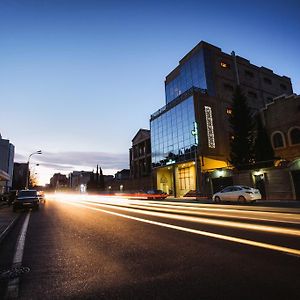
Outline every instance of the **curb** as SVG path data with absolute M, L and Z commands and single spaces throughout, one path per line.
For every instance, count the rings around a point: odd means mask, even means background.
M 9 224 L 6 228 L 0 235 L 0 245 L 6 236 L 13 228 L 18 219 L 20 218 L 21 214 L 18 214 L 18 215 L 14 217 L 14 218 Z

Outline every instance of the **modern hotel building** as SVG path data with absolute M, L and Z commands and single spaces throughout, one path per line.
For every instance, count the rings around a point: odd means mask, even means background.
M 157 188 L 178 197 L 182 196 L 191 191 L 198 191 L 205 194 L 213 191 L 223 185 L 231 184 L 231 177 L 228 170 L 230 131 L 228 121 L 228 116 L 231 112 L 231 107 L 233 92 L 237 84 L 241 86 L 248 99 L 248 103 L 253 111 L 257 111 L 272 101 L 274 97 L 284 94 L 289 94 L 293 93 L 291 82 L 288 77 L 274 74 L 272 70 L 251 64 L 250 61 L 238 56 L 226 54 L 219 48 L 202 41 L 179 61 L 179 65 L 166 77 L 165 84 L 166 104 L 150 117 L 151 139 L 152 165 Z

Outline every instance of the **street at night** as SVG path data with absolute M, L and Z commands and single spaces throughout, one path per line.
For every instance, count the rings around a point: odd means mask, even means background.
M 152 300 L 300 300 L 300 107 L 299 20 L 300 2 L 295 0 L 259 1 L 204 1 L 188 0 L 182 1 L 0 0 L 0 296 L 0 300 L 53 300 L 57 299 Z
M 20 211 L 21 216 L 16 225 L 6 238 L 8 242 L 1 248 L 0 257 L 1 269 L 11 269 L 13 257 L 18 248 L 18 238 L 24 227 L 25 219 L 29 220 L 26 234 L 24 251 L 21 266 L 31 269 L 20 276 L 18 284 L 8 291 L 7 285 L 12 286 L 13 279 L 1 281 L 1 298 L 10 297 L 10 293 L 18 293 L 19 299 L 63 299 L 67 298 L 80 299 L 92 298 L 103 299 L 299 299 L 300 265 L 300 208 L 263 207 L 251 205 L 203 204 L 192 202 L 138 200 L 118 197 L 106 197 L 75 194 L 56 194 L 48 195 L 46 203 L 41 206 L 39 211 Z

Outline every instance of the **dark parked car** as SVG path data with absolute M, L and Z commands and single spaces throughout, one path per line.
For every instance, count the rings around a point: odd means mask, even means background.
M 19 190 L 17 197 L 13 203 L 13 211 L 15 211 L 19 208 L 28 208 L 39 209 L 39 205 L 40 201 L 38 194 L 36 190 L 21 190 L 20 192 Z
M 153 190 L 149 190 L 146 192 L 147 196 L 147 199 L 164 199 L 169 195 L 161 190 L 157 190 L 155 189 Z

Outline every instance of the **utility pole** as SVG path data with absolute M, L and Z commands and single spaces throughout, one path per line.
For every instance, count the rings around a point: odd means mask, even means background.
M 26 184 L 25 189 L 27 190 L 29 186 L 29 180 L 30 172 L 29 168 L 30 164 L 30 160 L 31 156 L 32 156 L 36 154 L 42 154 L 42 152 L 43 151 L 39 150 L 38 151 L 31 153 L 28 158 L 27 165 L 26 181 Z

